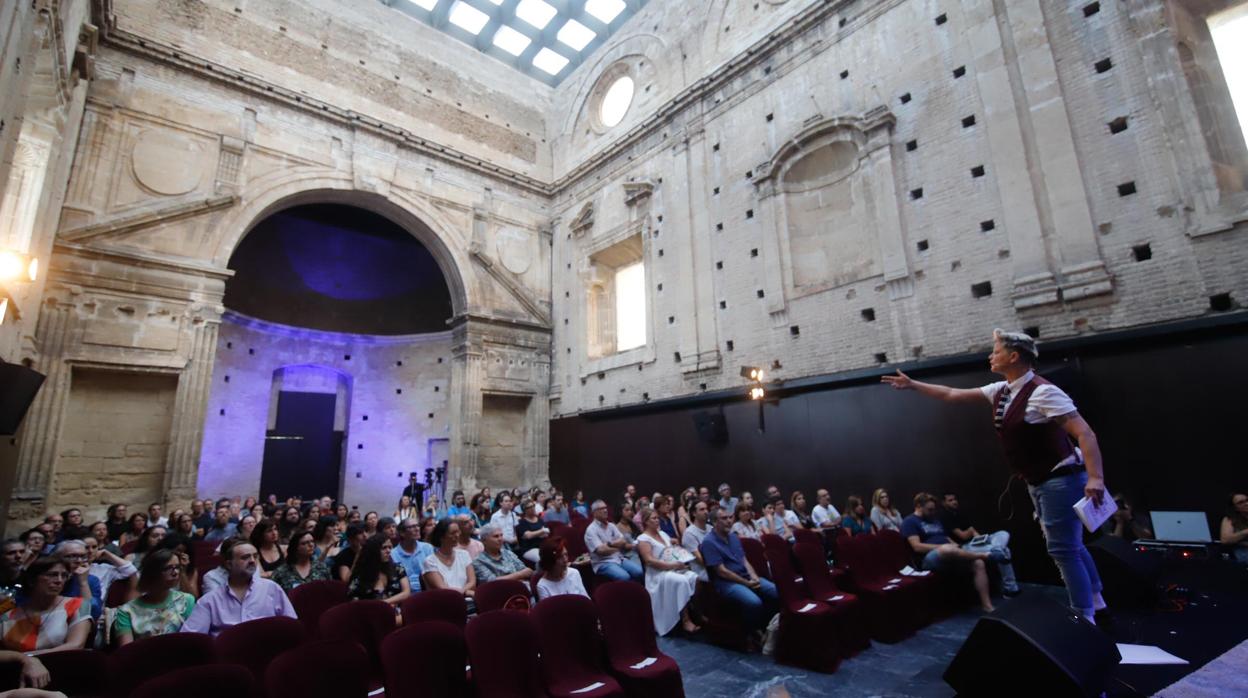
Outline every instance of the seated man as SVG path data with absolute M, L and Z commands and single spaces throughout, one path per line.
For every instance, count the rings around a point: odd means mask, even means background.
M 182 626 L 182 632 L 206 633 L 215 636 L 226 628 L 254 619 L 279 616 L 298 618 L 285 593 L 277 583 L 259 576 L 259 554 L 256 548 L 245 540 L 230 538 L 221 545 L 221 553 L 227 573 L 226 584 L 204 594 L 196 604 L 190 616 Z
M 989 612 L 994 611 L 989 592 L 989 582 L 984 560 L 990 559 L 992 553 L 964 550 L 949 540 L 937 516 L 935 497 L 927 493 L 920 493 L 914 497 L 915 512 L 902 521 L 901 532 L 916 553 L 923 555 L 921 567 L 926 570 L 945 569 L 961 565 L 970 565 L 973 572 L 973 583 L 983 610 Z
M 232 538 L 237 534 L 237 524 L 231 522 L 231 511 L 228 504 L 218 506 L 215 513 L 215 520 L 213 525 L 206 530 L 203 540 L 206 542 L 217 542 Z
M 700 549 L 702 544 L 709 532 L 708 524 L 709 516 L 708 502 L 701 500 L 695 500 L 691 508 L 692 521 L 685 529 L 681 542 L 681 546 L 694 555 L 694 560 L 689 567 L 697 573 L 700 581 L 709 581 L 704 560 Z
M 644 572 L 640 564 L 636 561 L 624 559 L 621 553 L 632 550 L 635 546 L 628 542 L 616 526 L 609 521 L 609 513 L 607 505 L 601 500 L 595 500 L 591 506 L 591 514 L 594 520 L 585 528 L 584 541 L 590 555 L 593 571 L 614 581 L 642 581 Z
M 960 509 L 957 493 L 947 492 L 943 496 L 943 507 L 940 517 L 941 524 L 948 535 L 965 550 L 976 552 L 998 552 L 992 559 L 996 561 L 1001 578 L 1002 592 L 1007 596 L 1015 596 L 1020 592 L 1011 563 L 1011 553 L 1008 546 L 1010 539 L 1009 532 L 1002 530 L 982 536 Z
M 742 609 L 747 628 L 761 634 L 771 618 L 778 611 L 778 596 L 776 588 L 770 580 L 760 578 L 746 558 L 740 539 L 731 532 L 733 517 L 731 512 L 721 507 L 716 512 L 713 529 L 703 540 L 700 549 L 707 570 L 716 591 Z
M 495 580 L 508 580 L 527 581 L 533 574 L 533 570 L 526 566 L 522 560 L 504 544 L 502 529 L 496 524 L 491 523 L 482 527 L 479 532 L 483 550 L 472 562 L 478 585 Z
M 62 541 L 56 546 L 54 553 L 61 556 L 70 567 L 70 576 L 65 584 L 61 595 L 68 598 L 82 598 L 89 603 L 92 620 L 98 620 L 103 611 L 104 601 L 101 582 L 91 571 L 88 550 L 81 540 Z
M 434 554 L 434 547 L 428 543 L 420 540 L 420 520 L 416 518 L 408 518 L 403 521 L 399 534 L 399 545 L 393 547 L 391 554 L 392 562 L 404 568 L 412 594 L 423 589 L 421 576 L 424 572 L 424 560 Z

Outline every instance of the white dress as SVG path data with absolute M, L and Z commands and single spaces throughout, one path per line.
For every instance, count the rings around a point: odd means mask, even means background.
M 645 586 L 651 597 L 653 618 L 656 630 L 659 635 L 665 635 L 672 630 L 680 619 L 681 612 L 694 595 L 698 578 L 697 573 L 691 570 L 660 570 L 647 565 L 645 569 Z M 658 531 L 658 539 L 645 532 L 636 539 L 638 543 L 648 543 L 651 547 L 651 556 L 665 562 L 673 562 L 693 557 L 678 546 L 673 546 L 669 537 L 664 531 Z

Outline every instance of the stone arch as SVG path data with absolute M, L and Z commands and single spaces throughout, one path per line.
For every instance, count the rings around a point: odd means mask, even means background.
M 461 316 L 477 305 L 480 292 L 475 285 L 467 252 L 456 241 L 466 236 L 454 234 L 455 225 L 430 204 L 420 198 L 391 190 L 384 194 L 374 190 L 358 188 L 353 178 L 331 170 L 322 170 L 317 172 L 283 173 L 271 177 L 262 177 L 247 183 L 248 197 L 221 221 L 222 234 L 213 252 L 213 262 L 221 267 L 227 266 L 231 255 L 245 236 L 261 221 L 273 214 L 295 206 L 314 203 L 331 203 L 353 206 L 371 211 L 387 218 L 404 229 L 428 249 L 439 266 L 450 292 L 453 316 Z

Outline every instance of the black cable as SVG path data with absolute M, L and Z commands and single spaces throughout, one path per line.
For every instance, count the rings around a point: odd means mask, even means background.
M 1002 515 L 1005 521 L 1011 521 L 1014 515 L 1014 506 L 1012 501 L 1009 497 L 1010 490 L 1015 479 L 1014 475 L 1009 475 L 1007 481 L 1006 486 L 999 496 L 997 503 L 998 513 Z M 1009 514 L 1005 515 L 1003 504 L 1003 500 L 1009 504 Z

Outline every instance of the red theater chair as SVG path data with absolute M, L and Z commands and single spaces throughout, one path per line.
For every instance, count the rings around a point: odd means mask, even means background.
M 477 615 L 466 625 L 465 634 L 473 677 L 474 693 L 478 698 L 548 698 L 542 687 L 536 631 L 528 612 L 498 610 Z
M 404 627 L 422 621 L 443 621 L 448 622 L 462 629 L 467 622 L 467 607 L 463 593 L 452 589 L 431 589 L 415 593 L 401 603 L 401 614 Z
M 463 627 L 441 620 L 427 620 L 401 628 L 387 636 L 380 645 L 386 698 L 464 698 L 469 694 L 466 676 L 467 653 Z
M 116 608 L 127 602 L 131 591 L 130 583 L 131 579 L 116 579 L 109 587 L 105 599 L 105 608 Z
M 755 573 L 764 578 L 771 579 L 771 572 L 768 566 L 764 545 L 761 541 L 748 538 L 740 538 L 741 543 L 747 560 L 754 569 Z
M 366 698 L 368 694 L 369 660 L 364 650 L 358 643 L 349 641 L 312 641 L 287 651 L 274 658 L 266 671 L 265 685 L 268 698 Z M 218 698 L 237 698 L 232 695 Z
M 211 663 L 215 658 L 213 639 L 206 634 L 190 633 L 175 633 L 141 639 L 119 648 L 109 656 L 107 670 L 109 693 L 118 698 L 128 698 L 138 686 L 149 680 L 179 669 Z
M 793 547 L 807 591 L 811 597 L 843 612 L 845 616 L 842 650 L 843 656 L 851 656 L 870 647 L 871 625 L 864 605 L 855 594 L 839 588 L 826 562 L 821 542 L 799 542 Z
M 534 608 L 532 615 L 536 624 L 541 656 L 542 673 L 547 692 L 554 698 L 602 698 L 608 696 L 624 697 L 625 693 L 618 682 L 608 673 L 604 664 L 602 639 L 598 631 L 598 616 L 593 601 L 578 595 L 562 595 L 549 598 Z M 595 685 L 593 690 L 584 690 Z
M 673 659 L 659 651 L 652 619 L 652 609 L 649 594 L 643 586 L 630 582 L 609 582 L 599 585 L 594 592 L 594 602 L 597 609 L 606 646 L 609 669 L 630 696 L 652 698 L 684 698 L 682 677 L 679 667 Z M 646 667 L 633 668 L 644 662 L 650 662 Z
M 842 657 L 849 653 L 844 650 L 847 619 L 842 609 L 811 597 L 799 580 L 791 564 L 791 554 L 786 542 L 779 538 L 779 544 L 767 545 L 767 556 L 772 568 L 780 602 L 780 627 L 775 656 L 779 662 L 831 674 L 836 670 Z
M 864 535 L 841 540 L 838 546 L 839 562 L 846 570 L 850 586 L 867 606 L 872 625 L 872 637 L 882 642 L 891 643 L 898 642 L 910 636 L 918 628 L 924 625 L 928 614 L 924 589 L 911 583 L 896 570 L 889 570 L 890 563 L 876 547 L 877 535 Z
M 336 580 L 323 580 L 302 584 L 289 592 L 288 597 L 299 619 L 304 625 L 308 638 L 315 638 L 318 632 L 320 616 L 328 609 L 347 602 L 347 584 Z
M 396 629 L 396 618 L 393 606 L 381 600 L 359 600 L 338 605 L 326 610 L 319 620 L 319 638 L 326 641 L 336 641 L 341 640 L 355 642 L 363 648 L 369 660 L 369 690 L 381 687 L 383 682 L 380 648 L 383 639 Z
M 180 669 L 143 683 L 131 694 L 131 698 L 233 698 L 244 698 L 256 694 L 256 680 L 246 667 L 233 664 L 209 664 Z
M 521 596 L 528 599 L 530 591 L 528 585 L 518 580 L 495 580 L 479 585 L 476 590 L 475 597 L 476 608 L 479 614 L 502 609 L 512 597 Z
M 304 641 L 306 636 L 303 624 L 298 620 L 282 616 L 247 621 L 224 630 L 213 640 L 217 656 L 220 662 L 241 665 L 248 669 L 259 687 L 263 685 L 266 668 L 275 656 L 297 646 Z

